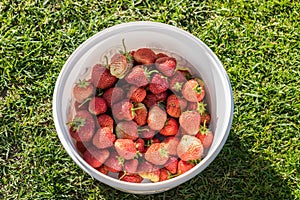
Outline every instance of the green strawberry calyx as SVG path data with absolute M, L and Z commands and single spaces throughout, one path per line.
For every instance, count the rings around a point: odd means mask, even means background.
M 91 83 L 84 79 L 83 80 L 79 80 L 77 84 L 78 87 L 81 88 L 87 88 Z
M 72 119 L 74 120 L 68 123 L 67 124 L 71 126 L 75 131 L 78 131 L 81 126 L 82 128 L 85 124 L 85 119 L 83 118 L 77 117 L 79 118 Z

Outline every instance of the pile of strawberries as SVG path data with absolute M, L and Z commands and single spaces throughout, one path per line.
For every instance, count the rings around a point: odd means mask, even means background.
M 163 53 L 156 53 L 148 48 L 141 48 L 135 51 L 116 53 L 106 65 L 97 64 L 92 67 L 90 79 L 79 80 L 74 86 L 73 91 L 75 114 L 72 120 L 68 124 L 71 136 L 75 139 L 77 148 L 87 163 L 102 173 L 106 174 L 110 172 L 117 173 L 120 180 L 139 183 L 146 179 L 155 182 L 167 180 L 184 173 L 194 167 L 203 157 L 205 152 L 210 146 L 213 140 L 213 133 L 209 130 L 210 116 L 206 109 L 206 105 L 203 101 L 205 94 L 205 86 L 199 77 L 193 77 L 187 68 L 178 68 L 176 59 Z

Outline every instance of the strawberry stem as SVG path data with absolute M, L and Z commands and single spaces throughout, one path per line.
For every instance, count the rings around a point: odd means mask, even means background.
M 80 108 L 86 103 L 91 100 L 91 97 L 88 98 L 81 103 L 78 107 Z
M 124 178 L 127 174 L 127 172 L 125 170 L 124 173 L 119 179 L 120 180 Z

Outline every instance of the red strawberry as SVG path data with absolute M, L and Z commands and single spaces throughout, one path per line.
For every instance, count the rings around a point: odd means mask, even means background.
M 106 114 L 101 114 L 103 115 L 98 115 L 97 118 L 98 123 L 101 128 L 107 127 L 111 129 L 112 130 L 113 130 L 114 122 L 114 121 L 110 115 Z
M 168 118 L 166 122 L 165 123 L 164 127 L 160 130 L 160 134 L 164 135 L 165 136 L 173 136 L 177 134 L 178 132 L 179 126 L 177 121 L 173 118 Z
M 102 149 L 100 150 L 92 146 L 86 150 L 83 155 L 83 159 L 90 165 L 95 168 L 97 168 L 101 166 L 106 160 L 109 156 L 110 153 L 109 152 L 107 149 Z
M 105 165 L 101 165 L 99 168 L 95 168 L 98 169 L 96 170 L 102 173 L 103 174 L 107 175 L 109 171 L 108 170 Z
M 170 175 L 168 170 L 165 168 L 161 168 L 160 171 L 159 181 L 161 182 L 162 181 L 168 180 Z
M 187 80 L 184 74 L 180 71 L 175 71 L 174 75 L 171 77 L 170 78 L 169 84 L 170 89 L 174 92 L 180 92 L 184 83 L 188 81 Z
M 103 95 L 102 96 L 103 99 L 105 100 L 108 107 L 109 107 L 113 106 L 111 105 L 122 100 L 124 96 L 124 92 L 122 88 L 118 87 L 114 87 L 110 88 L 104 91 Z
M 85 142 L 90 141 L 93 136 L 95 129 L 95 121 L 93 117 L 88 111 L 82 110 L 77 112 L 73 119 L 69 124 L 71 128 L 71 135 L 76 141 L 80 141 Z
M 85 80 L 79 80 L 78 83 L 76 83 L 73 89 L 73 94 L 74 98 L 78 103 L 82 103 L 95 93 L 95 88 L 91 81 L 88 81 L 84 79 Z
M 144 162 L 142 162 L 138 167 L 137 171 L 140 176 L 146 179 L 148 179 L 152 181 L 153 182 L 158 182 L 159 180 L 159 176 L 160 172 L 159 168 L 146 161 Z
M 164 75 L 168 77 L 172 76 L 173 75 L 176 68 L 176 59 L 172 57 L 162 57 L 157 59 L 156 58 L 155 64 L 157 69 Z
M 91 77 L 92 81 L 94 85 L 101 89 L 106 89 L 111 87 L 116 83 L 117 79 L 115 76 L 111 75 L 110 71 L 106 68 L 103 66 L 99 64 L 97 64 L 92 68 Z
M 205 112 L 206 113 L 200 114 L 200 123 L 202 124 L 206 123 L 204 124 L 209 125 L 210 124 L 211 116 L 209 113 Z
M 167 99 L 167 101 L 166 110 L 169 115 L 176 118 L 180 117 L 181 114 L 184 109 L 186 108 L 187 104 L 186 100 L 182 99 L 183 98 L 178 97 L 174 94 L 171 94 Z
M 144 64 L 151 64 L 155 62 L 156 56 L 156 55 L 151 49 L 147 48 L 141 48 L 136 51 L 135 52 L 133 56 L 134 60 L 139 63 Z
M 153 93 L 148 93 L 143 101 L 143 102 L 147 108 L 151 108 L 153 106 L 157 103 L 157 100 L 156 95 L 152 94 Z
M 178 170 L 178 175 L 180 175 L 188 171 L 194 167 L 195 165 L 195 164 L 181 160 L 178 162 L 178 167 L 177 172 Z
M 122 170 L 123 168 L 124 163 L 124 159 L 118 156 L 117 152 L 113 151 L 110 154 L 109 158 L 105 161 L 104 165 L 106 166 L 107 170 L 111 172 L 116 173 Z
M 136 155 L 137 151 L 134 143 L 133 140 L 129 139 L 117 139 L 114 144 L 114 146 L 119 155 L 126 160 L 129 160 L 133 159 Z
M 156 132 L 147 126 L 143 127 L 139 129 L 138 130 L 139 133 L 141 138 L 148 140 L 153 138 Z
M 200 159 L 203 153 L 203 146 L 200 140 L 194 136 L 186 135 L 184 135 L 181 139 L 177 147 L 177 154 L 181 160 L 187 161 Z
M 86 149 L 92 144 L 88 143 L 85 143 L 80 141 L 76 141 L 76 147 L 78 151 L 82 154 L 86 151 Z
M 170 157 L 166 164 L 165 163 L 165 167 L 171 174 L 175 174 L 177 173 L 178 165 L 178 158 L 174 157 Z
M 171 155 L 175 155 L 173 156 L 177 155 L 177 147 L 179 143 L 179 139 L 176 137 L 167 137 L 162 143 L 167 150 L 168 150 L 170 156 Z
M 131 159 L 133 160 L 129 160 L 125 161 L 124 166 L 124 171 L 128 173 L 136 173 L 138 165 L 138 163 L 139 163 L 137 159 Z
M 94 146 L 95 146 L 100 149 L 104 149 L 113 146 L 114 143 L 116 139 L 115 135 L 113 133 L 111 128 L 107 127 L 103 127 L 98 129 L 93 137 L 93 139 L 92 141 Z
M 198 79 L 192 79 L 190 80 L 189 80 L 183 85 L 182 90 L 182 94 L 185 99 L 191 102 L 197 102 L 201 101 L 204 97 L 205 96 L 204 83 Z
M 160 143 L 154 143 L 148 148 L 144 156 L 147 161 L 155 165 L 163 165 L 167 162 L 169 158 L 169 154 L 166 148 Z
M 204 125 L 203 127 L 202 125 L 199 131 L 196 136 L 199 140 L 200 138 L 201 144 L 202 142 L 203 148 L 205 148 L 206 149 L 210 147 L 213 141 L 214 136 L 212 132 L 213 131 L 211 131 Z
M 156 73 L 152 78 L 149 85 L 149 90 L 154 94 L 158 94 L 164 92 L 169 88 L 169 84 L 167 78 L 158 73 Z
M 167 91 L 163 92 L 162 92 L 158 94 L 155 94 L 156 100 L 157 103 L 162 102 L 163 102 L 167 99 L 168 93 Z
M 142 138 L 138 138 L 135 142 L 137 151 L 141 153 L 143 153 L 144 152 L 145 144 L 144 140 Z
M 168 57 L 169 56 L 164 53 L 160 53 L 162 52 L 156 54 L 157 59 L 164 57 Z
M 179 118 L 179 123 L 181 127 L 187 134 L 192 135 L 196 135 L 198 132 L 200 124 L 200 114 L 196 111 L 186 111 L 182 113 Z
M 134 103 L 135 111 L 135 115 L 133 120 L 138 124 L 136 125 L 142 126 L 146 124 L 147 122 L 148 111 L 146 107 L 143 103 L 136 103 L 135 105 Z
M 130 174 L 122 172 L 120 172 L 119 175 L 119 179 L 123 181 L 135 183 L 140 183 L 144 180 L 143 179 L 140 175 L 136 174 Z
M 121 121 L 123 122 L 119 122 L 116 127 L 116 132 L 117 138 L 122 139 L 127 139 L 136 140 L 138 138 L 138 134 L 137 125 L 134 121 Z
M 147 120 L 148 124 L 149 127 L 153 130 L 159 130 L 163 128 L 165 123 L 167 119 L 167 115 L 165 111 L 157 105 L 154 105 L 149 111 Z
M 97 115 L 105 113 L 107 111 L 107 107 L 106 103 L 104 99 L 100 97 L 95 97 L 91 99 L 89 103 L 89 112 L 95 115 Z
M 125 75 L 129 72 L 133 65 L 133 61 L 130 59 L 132 58 L 128 59 L 127 58 L 125 55 L 118 53 L 117 52 L 111 59 L 109 67 L 110 71 L 111 74 L 116 77 L 120 79 L 124 78 Z
M 128 98 L 133 102 L 138 102 L 138 103 L 143 101 L 146 96 L 147 92 L 146 91 L 143 87 L 138 87 L 134 85 L 132 85 L 127 93 L 127 98 Z
M 130 84 L 131 84 L 135 85 L 139 87 L 146 86 L 149 82 L 150 74 L 154 72 L 152 71 L 148 71 L 147 67 L 146 66 L 138 65 L 134 67 L 133 67 L 131 71 L 126 75 L 125 80 Z
M 113 105 L 112 108 L 113 118 L 114 116 L 115 120 L 125 120 L 130 121 L 134 118 L 135 114 L 133 104 L 128 100 L 130 99 L 125 99 Z

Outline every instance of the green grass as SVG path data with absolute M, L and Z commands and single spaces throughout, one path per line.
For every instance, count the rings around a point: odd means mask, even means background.
M 158 199 L 300 199 L 300 122 L 300 80 L 300 36 L 299 16 L 300 6 L 299 1 L 276 0 L 264 1 L 212 1 L 168 0 L 164 1 L 150 0 L 131 1 L 127 0 L 113 1 L 109 0 L 101 1 L 37 1 L 29 0 L 25 1 L 3 0 L 0 4 L 0 162 L 0 199 Z M 179 27 L 190 32 L 203 41 L 219 56 L 230 78 L 233 90 L 235 105 L 234 118 L 230 135 L 223 149 L 210 166 L 193 179 L 171 190 L 161 194 L 142 196 L 124 193 L 109 187 L 91 178 L 74 163 L 63 148 L 56 134 L 52 116 L 52 96 L 56 79 L 64 63 L 72 52 L 84 41 L 99 31 L 116 24 L 137 20 L 146 20 L 162 22 Z

